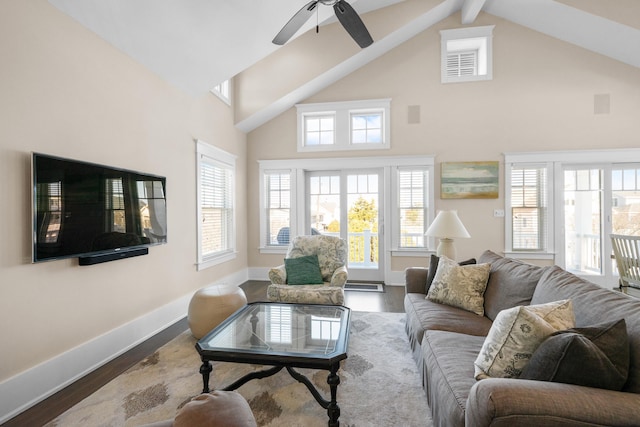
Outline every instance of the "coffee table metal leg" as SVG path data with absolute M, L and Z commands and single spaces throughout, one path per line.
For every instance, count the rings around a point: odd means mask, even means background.
M 338 419 L 340 415 L 340 409 L 337 403 L 337 388 L 340 383 L 340 379 L 337 373 L 338 367 L 339 369 L 339 364 L 335 364 L 335 365 L 331 367 L 331 370 L 327 380 L 328 385 L 330 386 L 331 400 L 327 408 L 327 412 L 329 417 L 328 427 L 339 427 L 339 423 Z
M 200 368 L 199 372 L 202 374 L 203 380 L 203 393 L 209 393 L 210 391 L 209 386 L 210 372 L 211 374 L 213 368 L 212 367 L 211 363 L 203 358 L 203 360 L 202 358 L 203 363 Z

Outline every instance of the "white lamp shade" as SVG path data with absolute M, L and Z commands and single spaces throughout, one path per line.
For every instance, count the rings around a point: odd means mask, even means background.
M 471 237 L 459 218 L 456 210 L 451 210 L 449 211 L 440 211 L 425 233 L 425 235 L 434 237 L 451 239 L 452 238 L 469 238 Z

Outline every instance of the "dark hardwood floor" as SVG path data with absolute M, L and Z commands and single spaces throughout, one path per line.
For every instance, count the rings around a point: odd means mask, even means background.
M 42 426 L 70 408 L 146 357 L 181 333 L 189 328 L 186 317 L 120 356 L 15 417 L 4 423 L 1 427 L 33 427 Z M 345 291 L 345 305 L 355 311 L 386 312 L 403 312 L 404 287 L 398 286 L 384 286 L 384 292 Z M 249 281 L 241 285 L 247 297 L 248 302 L 262 301 L 266 299 L 266 288 L 269 282 L 257 281 Z

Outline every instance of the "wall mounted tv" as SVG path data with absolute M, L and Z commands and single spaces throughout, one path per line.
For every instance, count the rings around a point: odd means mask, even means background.
M 33 218 L 33 262 L 78 257 L 80 265 L 89 265 L 148 253 L 148 246 L 166 243 L 167 237 L 166 178 L 107 166 L 33 153 L 32 158 Z

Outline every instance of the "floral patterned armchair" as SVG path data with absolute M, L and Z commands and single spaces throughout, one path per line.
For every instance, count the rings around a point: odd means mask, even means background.
M 297 236 L 291 241 L 285 258 L 296 258 L 304 256 L 317 255 L 322 276 L 323 284 L 305 285 L 288 285 L 285 264 L 270 269 L 269 276 L 271 283 L 267 289 L 267 296 L 270 301 L 296 303 L 344 305 L 344 286 L 347 280 L 347 254 L 348 250 L 346 241 L 338 237 L 323 235 L 313 235 L 309 236 Z

